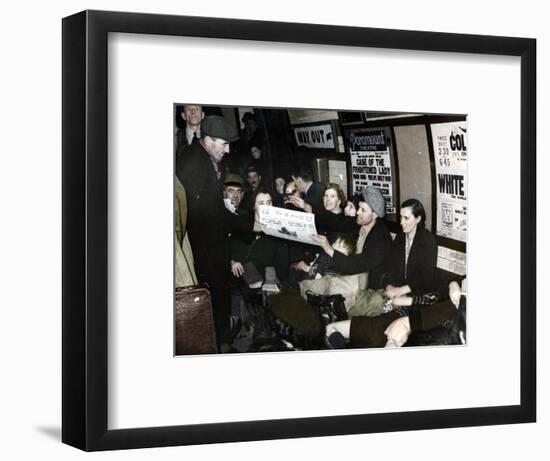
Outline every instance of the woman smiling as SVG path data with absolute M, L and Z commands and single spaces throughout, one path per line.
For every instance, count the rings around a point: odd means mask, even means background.
M 413 198 L 407 200 L 401 205 L 400 214 L 400 222 L 402 230 L 396 237 L 392 245 L 392 249 L 387 264 L 387 270 L 383 279 L 386 285 L 385 295 L 391 298 L 399 297 L 408 294 L 421 294 L 435 290 L 435 285 L 434 277 L 437 260 L 437 246 L 432 233 L 425 229 L 426 214 L 423 205 L 419 200 Z
M 329 183 L 324 193 L 323 200 L 323 204 L 326 211 L 336 214 L 342 213 L 342 205 L 345 203 L 346 199 L 345 195 L 342 189 L 339 185 L 334 183 Z

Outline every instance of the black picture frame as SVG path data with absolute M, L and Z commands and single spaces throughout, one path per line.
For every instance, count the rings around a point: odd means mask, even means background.
M 535 39 L 288 23 L 212 18 L 95 11 L 84 11 L 63 19 L 62 72 L 63 215 L 62 364 L 62 442 L 88 451 L 350 434 L 535 422 L 536 416 L 536 101 L 536 43 Z M 516 56 L 521 57 L 521 299 L 520 353 L 521 395 L 520 405 L 305 418 L 109 430 L 107 425 L 108 403 L 108 251 L 107 124 L 108 119 L 107 54 L 108 34 L 111 32 L 182 36 L 412 50 Z

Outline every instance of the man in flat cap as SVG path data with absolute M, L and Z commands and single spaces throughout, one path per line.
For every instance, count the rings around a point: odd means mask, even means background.
M 356 249 L 356 254 L 345 255 L 334 249 L 325 236 L 317 235 L 312 238 L 317 241 L 321 247 L 331 258 L 329 269 L 342 274 L 356 274 L 368 272 L 368 287 L 375 289 L 381 288 L 381 277 L 384 263 L 389 255 L 392 241 L 389 230 L 383 219 L 385 215 L 385 200 L 380 190 L 372 186 L 368 186 L 362 190 L 357 211 L 352 213 L 356 213 L 356 223 L 360 226 Z
M 249 220 L 229 211 L 224 204 L 221 176 L 218 166 L 225 155 L 229 153 L 229 143 L 239 138 L 236 129 L 222 116 L 212 115 L 204 118 L 201 127 L 201 139 L 186 148 L 182 156 L 182 160 L 176 164 L 176 174 L 186 189 L 188 205 L 188 228 L 189 238 L 195 259 L 195 269 L 199 283 L 208 285 L 210 290 L 218 343 L 222 351 L 231 341 L 229 324 L 230 308 L 229 289 L 230 261 L 229 234 L 237 229 L 245 231 L 251 227 Z
M 243 188 L 243 181 L 240 175 L 233 173 L 229 173 L 225 175 L 223 182 L 223 194 L 224 200 L 228 209 L 234 213 L 238 213 L 240 204 L 241 204 L 244 195 Z

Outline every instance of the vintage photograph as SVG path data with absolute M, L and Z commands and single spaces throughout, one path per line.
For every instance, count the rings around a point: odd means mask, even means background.
M 173 105 L 174 151 L 175 258 L 174 347 L 175 356 L 211 353 L 247 353 L 466 344 L 467 144 L 467 115 L 312 109 L 215 106 L 178 102 Z

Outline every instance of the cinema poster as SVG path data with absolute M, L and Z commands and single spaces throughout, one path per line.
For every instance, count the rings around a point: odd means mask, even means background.
M 466 243 L 467 230 L 467 122 L 440 123 L 431 125 L 432 139 L 433 144 L 436 176 L 436 194 L 437 198 L 436 229 L 438 235 Z
M 366 186 L 374 186 L 381 190 L 386 202 L 386 207 L 387 213 L 395 213 L 392 182 L 392 171 L 389 147 L 387 144 L 384 129 L 377 130 L 352 132 L 349 137 L 350 147 L 352 187 L 353 193 L 358 193 L 363 190 Z

